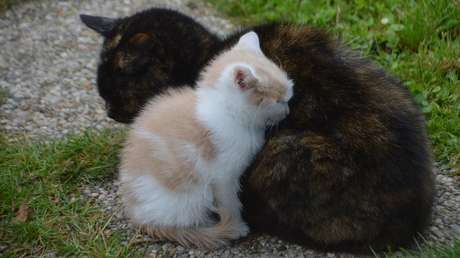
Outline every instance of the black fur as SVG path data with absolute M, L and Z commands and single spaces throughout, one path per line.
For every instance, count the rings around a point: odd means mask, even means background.
M 105 100 L 108 114 L 114 120 L 125 123 L 130 123 L 149 98 L 168 87 L 174 87 L 186 84 L 192 84 L 196 81 L 200 68 L 204 66 L 212 56 L 207 53 L 215 53 L 219 46 L 219 39 L 189 17 L 172 10 L 153 8 L 124 19 L 114 19 L 81 15 L 81 20 L 91 28 L 99 32 L 102 30 L 105 38 L 98 69 L 97 84 L 100 95 Z M 107 32 L 104 28 L 111 28 L 113 29 Z M 99 20 L 102 25 L 96 25 Z
M 93 16 L 81 14 L 80 17 L 81 20 L 85 25 L 94 30 L 103 36 L 108 37 L 109 37 L 116 24 L 116 19 L 113 19 L 105 17 Z

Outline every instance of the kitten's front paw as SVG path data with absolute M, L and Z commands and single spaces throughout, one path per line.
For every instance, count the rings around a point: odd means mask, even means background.
M 237 222 L 236 227 L 239 237 L 244 237 L 248 235 L 250 231 L 250 229 L 248 225 L 244 222 Z

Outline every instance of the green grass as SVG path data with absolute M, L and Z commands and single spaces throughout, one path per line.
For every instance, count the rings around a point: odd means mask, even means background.
M 246 24 L 255 24 L 263 22 L 288 22 L 303 23 L 324 28 L 340 38 L 353 48 L 359 50 L 402 79 L 412 92 L 426 115 L 429 133 L 437 160 L 449 164 L 460 176 L 460 5 L 460 1 L 456 0 L 407 0 L 386 0 L 380 1 L 358 0 L 312 1 L 302 0 L 208 0 L 234 21 Z
M 11 0 L 0 0 L 0 11 L 7 9 L 11 3 Z
M 398 255 L 394 254 L 387 254 L 383 256 L 386 258 L 395 258 L 399 257 L 412 258 L 418 257 L 419 258 L 456 258 L 460 257 L 460 240 L 454 242 L 452 246 L 427 246 L 423 247 L 418 251 L 400 251 Z
M 30 1 L 32 0 L 0 0 L 0 12 L 1 12 L 12 7 L 14 5 L 16 5 L 25 2 Z
M 14 4 L 18 3 L 18 1 L 12 0 L 0 0 L 0 11 L 6 10 L 7 9 L 13 5 Z
M 111 133 L 103 132 L 99 134 L 89 132 L 79 136 L 73 136 L 65 140 L 49 143 L 30 143 L 18 140 L 11 142 L 6 142 L 6 136 L 0 136 L 0 245 L 6 246 L 5 257 L 32 256 L 38 256 L 53 253 L 59 256 L 87 256 L 91 257 L 124 256 L 136 254 L 136 250 L 126 245 L 121 245 L 121 235 L 117 232 L 110 233 L 105 229 L 111 218 L 96 208 L 90 203 L 80 197 L 80 186 L 94 183 L 112 176 L 118 161 L 117 154 L 124 135 L 120 132 Z M 21 206 L 29 207 L 26 216 L 21 219 L 18 215 Z

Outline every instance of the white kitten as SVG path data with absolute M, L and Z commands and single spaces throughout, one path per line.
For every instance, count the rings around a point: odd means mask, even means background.
M 238 43 L 231 49 L 221 54 L 204 70 L 195 90 L 188 87 L 177 90 L 172 90 L 152 100 L 135 121 L 122 153 L 120 172 L 121 190 L 126 211 L 131 220 L 142 227 L 146 232 L 158 238 L 176 241 L 186 246 L 213 248 L 226 244 L 230 240 L 246 235 L 249 230 L 241 217 L 241 205 L 237 195 L 239 188 L 239 178 L 264 143 L 264 131 L 267 125 L 277 123 L 287 115 L 289 110 L 287 103 L 292 96 L 292 84 L 285 72 L 264 56 L 260 48 L 257 35 L 252 31 L 241 37 Z M 216 211 L 220 217 L 219 223 L 213 222 L 209 215 L 210 211 Z

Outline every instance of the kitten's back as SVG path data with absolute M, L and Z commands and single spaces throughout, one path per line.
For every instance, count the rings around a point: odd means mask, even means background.
M 197 183 L 201 180 L 196 173 L 193 162 L 183 162 L 178 158 L 188 155 L 187 151 L 196 151 L 199 153 L 190 153 L 191 156 L 195 155 L 206 160 L 210 160 L 214 155 L 214 147 L 209 137 L 209 131 L 197 120 L 196 115 L 197 97 L 195 91 L 187 86 L 179 89 L 171 89 L 161 95 L 156 97 L 150 101 L 133 124 L 129 139 L 127 146 L 132 144 L 143 150 L 126 148 L 125 157 L 126 165 L 130 167 L 130 171 L 143 171 L 141 168 L 150 166 L 151 160 L 155 159 L 156 171 L 162 170 L 169 171 L 168 174 L 156 173 L 155 176 L 159 178 L 165 186 L 172 190 L 179 190 L 187 188 L 189 183 Z M 148 147 L 149 143 L 149 139 L 151 144 L 155 144 L 155 147 Z M 131 151 L 136 153 L 127 153 Z M 132 169 L 138 167 L 140 169 Z

